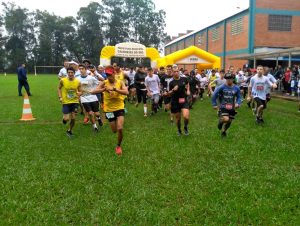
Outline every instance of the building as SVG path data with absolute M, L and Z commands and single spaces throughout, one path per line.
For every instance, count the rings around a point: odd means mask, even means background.
M 300 47 L 300 0 L 250 0 L 249 8 L 210 26 L 197 31 L 192 32 L 174 39 L 165 46 L 165 55 L 169 54 L 188 47 L 194 45 L 198 47 L 222 58 L 222 68 L 227 68 L 231 65 L 237 67 L 241 67 L 247 63 L 253 66 L 253 62 L 246 60 L 240 60 L 234 59 L 241 55 L 265 52 L 295 47 Z M 193 66 L 186 65 L 185 68 L 192 69 Z

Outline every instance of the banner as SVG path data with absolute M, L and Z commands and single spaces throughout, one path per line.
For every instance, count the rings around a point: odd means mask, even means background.
M 146 48 L 145 46 L 141 44 L 128 42 L 129 43 L 121 43 L 116 45 L 115 48 L 115 56 L 120 57 L 137 58 L 141 58 L 146 57 Z

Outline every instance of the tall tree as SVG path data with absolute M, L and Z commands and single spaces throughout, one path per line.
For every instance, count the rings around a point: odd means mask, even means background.
M 34 31 L 33 14 L 26 9 L 18 7 L 12 3 L 1 3 L 4 7 L 4 21 L 6 30 L 8 35 L 8 39 L 5 46 L 6 51 L 7 55 L 7 59 L 10 63 L 8 66 L 9 70 L 14 72 L 19 63 L 30 61 L 32 58 L 32 51 L 34 47 L 35 43 Z
M 92 60 L 92 62 L 99 62 L 99 53 L 104 44 L 104 25 L 105 21 L 104 10 L 103 6 L 96 2 L 90 2 L 87 7 L 81 7 L 77 15 L 77 19 L 79 24 L 78 29 L 78 39 L 81 50 L 82 48 L 83 57 Z
M 3 26 L 3 18 L 1 14 L 0 15 L 0 71 L 4 71 L 6 69 L 5 66 L 6 59 L 5 58 L 5 38 L 3 34 L 5 32 L 3 32 L 4 30 L 2 26 Z
M 166 25 L 165 22 L 165 11 L 161 10 L 157 12 L 155 10 L 155 4 L 150 0 L 125 0 L 127 7 L 126 7 L 129 18 L 130 24 L 130 39 L 136 41 L 134 42 L 139 42 L 147 46 L 152 46 L 158 48 L 162 45 L 166 35 L 164 31 Z
M 130 28 L 129 27 L 129 16 L 127 13 L 125 0 L 103 0 L 104 9 L 108 19 L 107 21 L 106 32 L 107 44 L 111 45 L 115 45 L 118 43 L 128 41 L 130 40 L 129 35 Z

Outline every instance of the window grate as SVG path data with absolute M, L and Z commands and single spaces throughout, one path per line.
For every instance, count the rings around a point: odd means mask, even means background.
M 212 41 L 216 41 L 220 39 L 220 31 L 219 26 L 212 29 Z
M 242 33 L 243 29 L 243 17 L 238 17 L 240 18 L 233 19 L 231 22 L 231 34 L 233 35 L 237 35 L 241 33 Z
M 291 31 L 292 27 L 292 16 L 284 15 L 269 15 L 268 22 L 268 27 L 269 31 Z

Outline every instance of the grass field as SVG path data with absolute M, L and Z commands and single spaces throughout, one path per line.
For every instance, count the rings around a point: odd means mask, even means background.
M 98 134 L 93 133 L 90 125 L 83 125 L 80 114 L 74 129 L 75 138 L 69 139 L 65 134 L 66 128 L 61 122 L 62 116 L 56 90 L 57 82 L 56 76 L 29 76 L 29 81 L 33 95 L 30 99 L 33 115 L 38 119 L 30 123 L 20 122 L 23 99 L 17 96 L 17 76 L 0 76 L 0 104 L 0 225 L 143 225 L 300 225 L 300 115 L 297 111 L 297 103 L 273 99 L 265 113 L 265 126 L 256 126 L 252 113 L 246 106 L 242 106 L 225 139 L 221 139 L 217 126 L 216 112 L 212 108 L 207 98 L 202 102 L 198 101 L 191 112 L 190 129 L 191 134 L 187 137 L 176 137 L 176 127 L 169 124 L 167 113 L 161 112 L 152 117 L 144 119 L 141 105 L 137 110 L 133 105 L 128 104 L 129 113 L 125 117 L 123 156 L 117 157 L 114 152 L 116 138 L 106 123 Z

